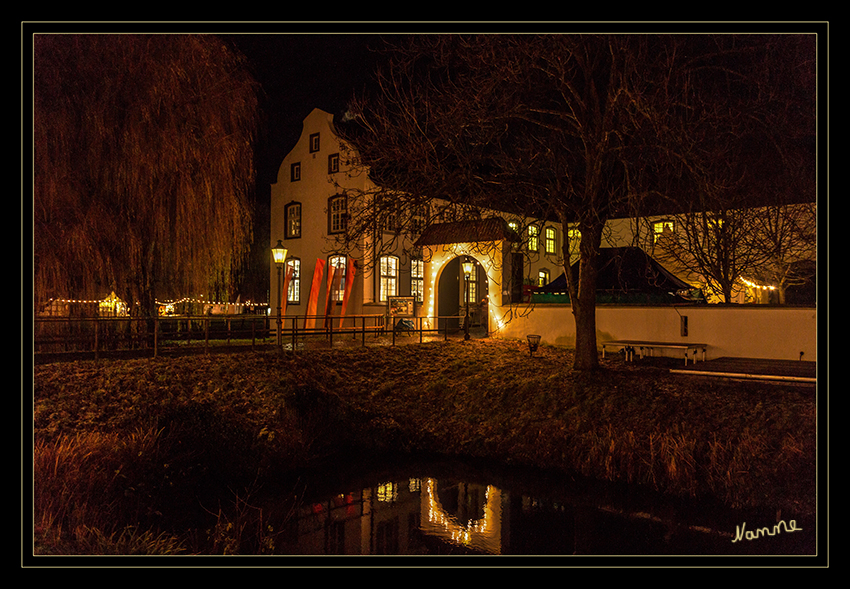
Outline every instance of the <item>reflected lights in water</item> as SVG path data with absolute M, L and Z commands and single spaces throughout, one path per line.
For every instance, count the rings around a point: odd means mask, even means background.
M 442 506 L 437 491 L 437 481 L 433 479 L 426 479 L 422 499 L 422 531 L 427 534 L 434 535 L 456 544 L 494 554 L 501 553 L 501 536 L 502 492 L 492 485 L 486 485 L 483 517 L 460 521 L 457 516 L 450 513 Z M 459 492 L 464 493 L 466 487 L 460 487 Z

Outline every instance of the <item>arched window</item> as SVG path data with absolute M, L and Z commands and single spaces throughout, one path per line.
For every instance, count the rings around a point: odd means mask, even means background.
M 347 256 L 343 255 L 333 255 L 328 258 L 328 266 L 331 272 L 338 268 L 339 270 L 339 280 L 333 282 L 333 290 L 331 294 L 331 300 L 338 302 L 342 302 L 345 291 L 345 284 L 347 269 Z
M 287 291 L 287 304 L 300 304 L 301 268 L 301 260 L 295 257 L 291 257 L 286 260 L 286 269 L 287 273 L 292 268 L 292 276 L 291 276 Z

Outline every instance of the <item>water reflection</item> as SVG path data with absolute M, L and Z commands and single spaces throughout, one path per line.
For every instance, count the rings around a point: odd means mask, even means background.
M 384 473 L 372 483 L 353 485 L 343 491 L 304 502 L 289 523 L 285 549 L 288 554 L 315 555 L 428 555 L 463 554 L 486 555 L 615 555 L 676 554 L 705 555 L 814 554 L 814 522 L 796 522 L 804 531 L 748 542 L 732 542 L 736 528 L 746 517 L 748 530 L 758 525 L 773 525 L 776 521 L 756 521 L 767 515 L 685 507 L 678 502 L 603 488 L 579 488 L 546 480 L 537 486 L 495 475 L 492 482 L 478 475 L 464 479 L 454 473 L 413 476 L 389 476 Z

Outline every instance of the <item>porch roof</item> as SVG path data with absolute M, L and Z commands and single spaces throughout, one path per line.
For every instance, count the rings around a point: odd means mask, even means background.
M 517 236 L 504 219 L 497 217 L 478 220 L 470 220 L 447 223 L 441 223 L 428 226 L 416 241 L 415 246 L 425 246 L 444 245 L 460 243 L 489 242 L 504 240 L 516 240 Z

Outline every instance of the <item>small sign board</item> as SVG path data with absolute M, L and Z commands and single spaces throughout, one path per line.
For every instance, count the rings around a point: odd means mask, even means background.
M 389 297 L 388 302 L 389 316 L 392 318 L 411 317 L 415 317 L 415 298 L 411 296 L 398 296 L 396 297 Z

